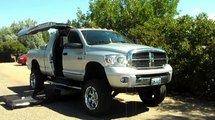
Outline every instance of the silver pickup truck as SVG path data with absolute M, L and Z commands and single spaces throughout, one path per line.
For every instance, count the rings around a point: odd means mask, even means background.
M 31 71 L 30 80 L 30 86 L 34 89 L 38 91 L 42 90 L 44 86 L 44 80 L 57 86 L 81 90 L 82 92 L 82 102 L 86 111 L 91 114 L 98 115 L 106 112 L 110 108 L 113 97 L 122 92 L 133 92 L 137 93 L 145 105 L 155 105 L 161 103 L 164 99 L 166 95 L 166 84 L 170 82 L 172 77 L 172 68 L 168 63 L 168 58 L 164 50 L 147 46 L 135 44 L 130 40 L 118 33 L 111 30 L 90 28 L 83 28 L 77 29 L 66 24 L 50 22 L 21 30 L 18 34 L 19 36 L 35 34 L 35 33 L 52 29 L 56 29 L 50 35 L 50 39 L 47 45 L 41 47 L 40 49 L 28 51 L 27 56 L 28 56 L 27 65 Z

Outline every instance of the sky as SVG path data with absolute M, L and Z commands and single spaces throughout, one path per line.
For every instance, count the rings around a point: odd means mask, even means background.
M 36 0 L 0 0 L 0 28 L 9 26 L 14 22 L 23 21 L 21 20 L 26 20 L 30 18 L 38 22 L 38 23 L 51 22 L 49 21 L 56 22 L 62 22 L 64 23 L 68 21 L 66 20 L 72 20 L 76 18 L 76 13 L 79 7 L 85 14 L 88 11 L 89 7 L 89 0 Z M 180 0 L 179 4 L 178 5 L 179 16 L 181 16 L 187 14 L 194 16 L 202 12 L 203 12 L 207 13 L 210 19 L 214 19 L 215 21 L 215 0 Z
M 180 16 L 187 14 L 193 16 L 195 16 L 202 12 L 207 13 L 207 14 L 209 18 L 210 19 L 211 19 L 215 20 L 215 0 L 180 0 L 180 2 L 179 2 L 177 10 L 178 10 Z

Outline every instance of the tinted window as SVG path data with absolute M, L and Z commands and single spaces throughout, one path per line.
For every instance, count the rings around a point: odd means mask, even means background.
M 129 40 L 120 34 L 116 32 L 110 31 L 94 30 L 83 30 L 82 33 L 87 42 L 87 44 L 92 45 L 104 44 L 115 43 L 125 43 L 129 41 Z
M 68 36 L 68 42 L 71 43 L 81 43 L 81 40 L 78 34 L 76 33 L 78 32 L 72 31 L 71 31 Z

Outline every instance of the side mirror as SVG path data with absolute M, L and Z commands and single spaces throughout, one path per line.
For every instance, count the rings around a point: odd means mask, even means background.
M 45 50 L 47 46 L 47 44 L 43 44 L 45 45 L 41 45 L 40 48 L 41 50 Z
M 66 48 L 83 48 L 83 45 L 80 43 L 68 43 L 64 45 Z

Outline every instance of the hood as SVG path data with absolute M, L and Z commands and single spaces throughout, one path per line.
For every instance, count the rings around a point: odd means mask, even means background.
M 111 44 L 99 45 L 93 45 L 89 47 L 89 51 L 102 51 L 106 52 L 104 51 L 116 53 L 126 54 L 128 51 L 136 49 L 153 49 L 153 47 L 151 47 L 143 45 L 132 44 L 122 43 L 109 43 Z

